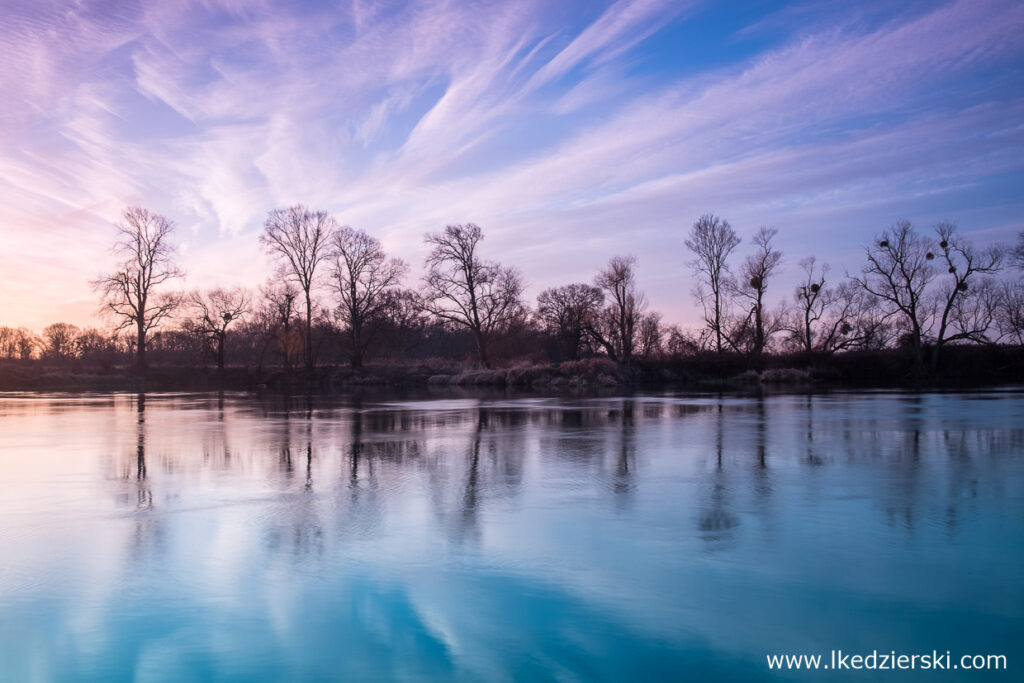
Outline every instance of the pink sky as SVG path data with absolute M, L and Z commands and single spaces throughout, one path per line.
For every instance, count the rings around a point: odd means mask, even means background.
M 486 254 L 522 269 L 532 298 L 544 287 L 590 279 L 611 255 L 636 255 L 641 286 L 670 323 L 695 321 L 683 234 L 700 214 L 712 211 L 729 219 L 745 239 L 761 225 L 777 226 L 786 268 L 772 296 L 790 296 L 800 258 L 815 253 L 839 274 L 860 264 L 860 247 L 872 234 L 905 217 L 924 227 L 943 219 L 954 220 L 980 244 L 1012 239 L 1023 226 L 1024 190 L 1024 6 L 1018 2 L 862 3 L 855 11 L 813 3 L 737 4 L 726 11 L 712 4 L 645 0 L 592 3 L 497 2 L 328 5 L 210 0 L 203 2 L 154 2 L 115 12 L 103 3 L 34 2 L 0 8 L 0 259 L 0 324 L 38 329 L 54 321 L 96 325 L 97 298 L 87 283 L 113 264 L 114 222 L 126 204 L 141 204 L 176 221 L 185 287 L 262 283 L 272 271 L 256 240 L 268 210 L 303 202 L 380 238 L 388 250 L 413 264 L 413 286 L 426 253 L 421 236 L 448 223 L 476 222 L 486 230 Z

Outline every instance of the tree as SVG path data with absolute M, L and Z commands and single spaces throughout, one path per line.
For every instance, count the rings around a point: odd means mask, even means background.
M 1001 339 L 1009 339 L 1019 346 L 1024 345 L 1024 280 L 1018 280 L 1003 282 L 999 292 L 998 305 L 996 311 L 996 321 Z
M 181 298 L 178 294 L 158 291 L 161 286 L 184 274 L 173 262 L 175 248 L 171 241 L 173 224 L 164 217 L 140 207 L 132 206 L 125 209 L 122 220 L 117 225 L 119 238 L 114 247 L 115 254 L 122 258 L 115 273 L 101 276 L 92 284 L 102 295 L 104 310 L 120 319 L 117 329 L 135 328 L 136 368 L 140 374 L 145 372 L 147 336 L 179 305 Z
M 923 337 L 928 328 L 928 303 L 925 297 L 927 288 L 936 274 L 932 262 L 930 241 L 918 233 L 909 221 L 903 220 L 876 237 L 875 241 L 865 248 L 867 262 L 862 268 L 861 276 L 852 278 L 858 286 L 889 308 L 887 314 L 898 316 L 907 328 L 907 342 L 914 355 L 916 369 L 921 370 L 923 344 Z
M 824 312 L 813 347 L 815 351 L 828 354 L 857 348 L 878 350 L 886 347 L 893 337 L 893 327 L 889 320 L 890 316 L 888 312 L 879 308 L 876 299 L 852 280 L 843 280 L 836 287 L 827 289 L 824 298 Z
M 22 360 L 27 360 L 36 356 L 36 352 L 42 347 L 42 342 L 36 334 L 26 328 L 18 328 L 16 341 L 17 357 Z
M 383 308 L 383 312 L 387 325 L 387 333 L 386 337 L 391 353 L 399 358 L 404 359 L 416 343 L 423 341 L 423 335 L 428 323 L 428 319 L 421 296 L 417 291 L 406 289 L 393 289 L 386 293 L 387 301 Z
M 229 326 L 242 320 L 249 312 L 249 293 L 239 286 L 231 289 L 216 288 L 206 293 L 195 291 L 190 294 L 189 298 L 193 311 L 193 323 L 197 332 L 206 339 L 215 355 L 218 373 L 223 374 L 225 362 L 225 342 Z
M 0 358 L 8 359 L 16 357 L 16 339 L 17 329 L 6 326 L 0 326 Z
M 521 299 L 523 287 L 522 278 L 518 271 L 495 262 L 481 260 L 477 253 L 478 244 L 484 238 L 480 226 L 470 223 L 463 225 L 448 225 L 443 232 L 425 235 L 425 242 L 433 248 L 425 261 L 427 272 L 425 276 L 424 306 L 427 311 L 441 320 L 466 328 L 473 334 L 481 364 L 490 368 L 487 348 L 492 338 L 505 330 L 521 316 L 523 307 Z
M 277 282 L 270 280 L 261 289 L 264 304 L 257 309 L 256 322 L 259 326 L 264 342 L 259 355 L 258 370 L 262 373 L 264 357 L 271 343 L 276 343 L 286 373 L 291 375 L 303 347 L 301 335 L 294 327 L 296 321 L 299 291 L 291 281 Z
M 651 359 L 663 354 L 663 341 L 666 333 L 661 324 L 662 315 L 653 311 L 642 315 L 638 327 L 638 333 L 639 349 L 641 356 Z
M 361 367 L 364 355 L 373 335 L 368 325 L 381 317 L 389 301 L 388 293 L 397 287 L 408 270 L 408 266 L 399 259 L 387 258 L 379 241 L 364 232 L 345 226 L 336 230 L 331 237 L 331 257 L 333 282 L 340 299 L 339 311 L 341 320 L 347 325 L 350 343 L 351 363 L 353 367 Z
M 637 291 L 634 267 L 636 260 L 633 256 L 616 256 L 611 259 L 607 267 L 599 272 L 595 279 L 595 286 L 605 293 L 608 303 L 599 320 L 600 324 L 590 331 L 607 351 L 611 359 L 627 365 L 631 363 L 635 349 L 637 328 L 646 306 L 646 300 L 643 294 Z
M 77 336 L 75 342 L 75 355 L 86 361 L 98 364 L 105 368 L 109 368 L 115 362 L 119 352 L 116 338 L 95 328 L 85 328 Z
M 578 360 L 587 331 L 594 327 L 604 302 L 604 293 L 596 287 L 581 283 L 571 284 L 545 290 L 538 296 L 537 318 L 546 331 L 557 338 L 562 347 L 565 359 Z
M 32 358 L 37 350 L 42 347 L 42 341 L 31 331 L 26 328 L 14 328 L 3 326 L 0 330 L 0 358 L 12 359 L 17 358 L 24 360 Z
M 751 320 L 753 324 L 752 330 L 751 351 L 755 359 L 759 359 L 764 349 L 767 337 L 776 328 L 766 330 L 764 304 L 764 297 L 770 277 L 776 272 L 782 259 L 782 253 L 772 247 L 771 241 L 779 231 L 773 228 L 761 227 L 755 234 L 752 241 L 756 248 L 755 253 L 748 257 L 744 263 L 741 274 L 741 283 L 734 289 L 740 297 L 748 299 L 751 305 L 749 313 L 746 317 L 747 325 Z
M 803 281 L 795 288 L 794 297 L 799 307 L 800 318 L 797 325 L 790 325 L 790 329 L 806 353 L 812 353 L 815 348 L 815 325 L 821 320 L 832 301 L 832 290 L 826 287 L 826 277 L 830 269 L 828 264 L 817 265 L 816 258 L 812 256 L 801 260 L 798 264 L 804 273 Z
M 944 343 L 954 343 L 960 341 L 966 341 L 978 344 L 993 345 L 1001 335 L 998 325 L 1002 297 L 1003 293 L 994 277 L 983 277 L 972 284 L 968 291 L 957 297 L 952 307 L 947 324 L 947 334 L 944 339 Z M 932 361 L 932 369 L 937 369 L 938 348 L 933 348 Z
M 690 263 L 691 268 L 700 281 L 695 291 L 704 309 L 705 321 L 715 335 L 717 352 L 721 354 L 723 350 L 723 336 L 724 300 L 728 278 L 728 258 L 732 252 L 740 243 L 740 239 L 727 221 L 711 214 L 705 214 L 695 222 L 685 243 L 694 255 L 694 259 Z M 704 285 L 710 288 L 710 292 L 704 289 Z
M 692 357 L 702 352 L 709 350 L 711 339 L 711 332 L 707 327 L 702 327 L 693 332 L 683 329 L 677 325 L 672 325 L 663 333 L 667 353 L 674 358 Z
M 67 323 L 59 322 L 47 326 L 43 331 L 44 348 L 43 355 L 54 360 L 64 360 L 76 357 L 79 353 L 77 341 L 81 331 L 77 326 Z
M 1018 237 L 1016 245 L 1013 247 L 1012 258 L 1015 266 L 1019 269 L 1024 270 L 1024 229 L 1018 233 Z
M 939 250 L 946 266 L 947 276 L 938 297 L 937 306 L 941 311 L 937 322 L 938 328 L 931 356 L 932 370 L 937 369 L 941 348 L 947 343 L 959 340 L 983 341 L 993 320 L 996 298 L 993 288 L 989 287 L 972 292 L 972 284 L 978 275 L 990 275 L 1000 271 L 1004 248 L 995 246 L 978 253 L 971 244 L 956 234 L 957 226 L 950 222 L 942 222 L 935 226 Z M 930 250 L 925 253 L 926 260 L 933 260 L 936 254 Z
M 282 263 L 282 270 L 284 277 L 294 282 L 304 293 L 306 314 L 305 319 L 304 356 L 307 375 L 311 374 L 313 369 L 313 351 L 311 335 L 313 310 L 312 291 L 318 281 L 318 267 L 328 259 L 330 237 L 337 224 L 325 211 L 312 211 L 301 205 L 271 211 L 266 219 L 260 241 L 267 253 L 278 258 Z

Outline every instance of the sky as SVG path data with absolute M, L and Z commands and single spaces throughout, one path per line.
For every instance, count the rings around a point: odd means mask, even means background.
M 483 255 L 521 269 L 532 301 L 544 287 L 587 281 L 614 255 L 635 255 L 640 286 L 668 322 L 697 322 L 684 235 L 702 213 L 726 217 L 744 240 L 735 263 L 751 250 L 749 239 L 760 226 L 777 227 L 784 268 L 769 296 L 791 297 L 800 259 L 813 254 L 838 276 L 859 269 L 866 241 L 901 218 L 923 228 L 950 219 L 978 245 L 1011 241 L 1024 226 L 1024 6 L 1017 0 L 949 2 L 687 2 L 683 0 L 410 2 L 209 0 L 136 2 L 0 0 L 0 324 L 40 330 L 51 322 L 102 325 L 91 280 L 114 267 L 115 223 L 126 205 L 142 205 L 174 221 L 184 288 L 262 284 L 274 269 L 257 241 L 268 211 L 298 203 L 328 211 L 342 223 L 365 230 L 412 266 L 409 286 L 422 274 L 423 235 L 453 223 L 477 222 L 484 229 Z

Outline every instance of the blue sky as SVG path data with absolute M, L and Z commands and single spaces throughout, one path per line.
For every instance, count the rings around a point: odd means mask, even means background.
M 953 220 L 979 244 L 1011 240 L 1024 223 L 1024 4 L 1000 1 L 879 3 L 681 2 L 622 0 L 615 2 L 251 2 L 219 0 L 122 3 L 38 1 L 0 4 L 0 268 L 6 274 L 0 295 L 0 324 L 40 327 L 57 320 L 93 325 L 98 303 L 87 282 L 112 265 L 113 223 L 126 204 L 142 204 L 175 220 L 187 287 L 261 284 L 272 271 L 256 240 L 268 210 L 300 202 L 332 212 L 341 222 L 368 231 L 413 265 L 412 285 L 426 253 L 421 236 L 448 223 L 478 222 L 485 230 L 485 255 L 520 267 L 532 297 L 547 286 L 587 280 L 614 254 L 635 254 L 642 288 L 670 323 L 696 321 L 683 234 L 702 212 L 722 214 L 746 240 L 761 225 L 777 227 L 786 268 L 770 295 L 790 297 L 799 259 L 812 254 L 832 264 L 834 276 L 859 267 L 864 241 L 902 217 L 924 228 L 942 219 Z

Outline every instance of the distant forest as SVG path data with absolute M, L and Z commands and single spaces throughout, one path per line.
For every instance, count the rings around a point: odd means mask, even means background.
M 343 368 L 350 379 L 368 373 L 367 367 L 445 366 L 449 374 L 462 370 L 525 367 L 605 368 L 599 376 L 620 383 L 636 377 L 674 379 L 759 372 L 782 367 L 814 369 L 847 367 L 848 372 L 916 378 L 940 376 L 948 370 L 945 357 L 958 353 L 996 380 L 1003 371 L 1020 376 L 1024 330 L 1024 231 L 1015 244 L 977 249 L 947 221 L 921 231 L 905 220 L 883 230 L 866 246 L 858 272 L 839 277 L 812 256 L 799 260 L 800 284 L 775 307 L 765 297 L 782 267 L 783 254 L 773 245 L 776 229 L 760 228 L 746 246 L 727 221 L 709 213 L 698 218 L 680 242 L 689 255 L 692 295 L 703 313 L 703 324 L 693 330 L 666 323 L 637 287 L 637 261 L 629 255 L 616 255 L 588 282 L 569 283 L 542 291 L 535 302 L 525 301 L 523 277 L 517 268 L 483 257 L 483 231 L 475 224 L 450 225 L 423 238 L 429 250 L 421 283 L 407 283 L 408 264 L 387 255 L 378 239 L 301 205 L 270 211 L 259 240 L 278 265 L 275 276 L 256 292 L 241 288 L 181 291 L 172 221 L 141 207 L 128 207 L 117 227 L 116 266 L 92 283 L 110 327 L 84 329 L 58 321 L 38 333 L 22 328 L 0 327 L 0 370 L 23 377 L 65 372 L 141 378 L 177 369 L 216 379 L 231 375 L 244 384 L 306 382 Z

